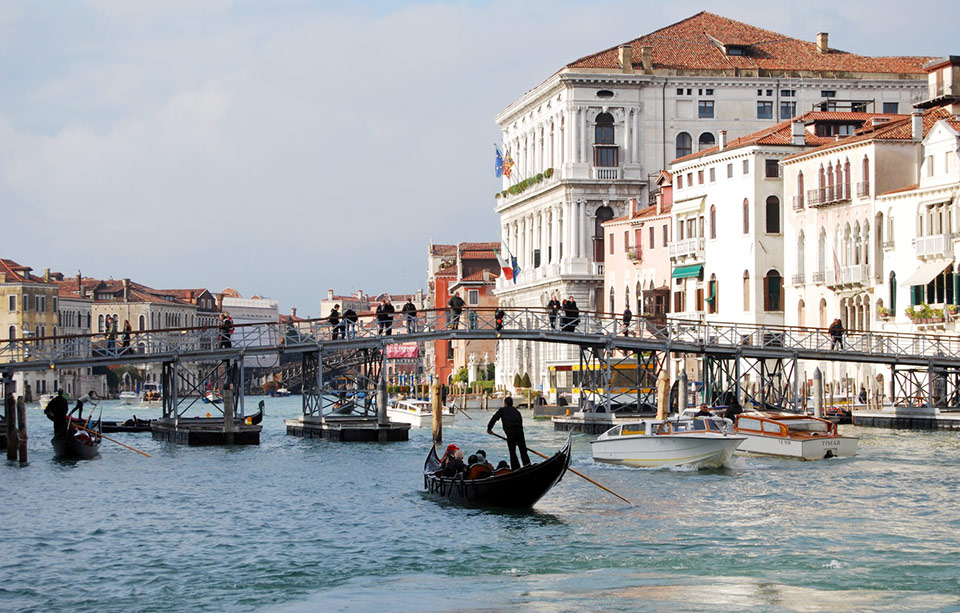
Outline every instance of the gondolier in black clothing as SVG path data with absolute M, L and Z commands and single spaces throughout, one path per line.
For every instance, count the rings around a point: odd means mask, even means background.
M 85 403 L 91 403 L 95 400 L 99 400 L 99 398 L 95 391 L 92 390 L 79 398 L 75 407 L 68 413 L 71 415 L 75 412 L 77 412 L 78 419 L 82 419 L 82 411 Z
M 66 400 L 63 396 L 62 390 L 58 390 L 57 394 L 47 405 L 44 410 L 44 414 L 54 423 L 54 431 L 55 435 L 63 434 L 68 430 L 68 421 L 67 417 L 69 408 Z
M 506 435 L 512 469 L 517 471 L 521 466 L 516 453 L 518 447 L 523 467 L 531 464 L 528 456 L 523 429 L 522 416 L 514 406 L 512 397 L 508 396 L 504 399 L 504 406 L 494 414 L 488 424 L 487 433 L 493 435 L 493 428 L 498 420 L 502 420 L 502 427 Z

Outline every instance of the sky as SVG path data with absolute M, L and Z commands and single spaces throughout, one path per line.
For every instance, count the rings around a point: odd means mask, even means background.
M 34 268 L 101 278 L 129 278 L 154 288 L 235 288 L 243 295 L 277 298 L 283 313 L 296 306 L 299 315 L 317 314 L 326 290 L 407 293 L 425 287 L 428 243 L 499 241 L 494 194 L 501 187 L 493 172 L 494 146 L 501 138 L 493 116 L 566 64 L 706 10 L 811 42 L 819 31 L 829 31 L 831 47 L 866 55 L 960 55 L 960 47 L 951 47 L 960 4 L 952 1 L 871 1 L 772 3 L 738 0 L 720 3 L 535 1 L 387 2 L 196 0 L 0 1 L 0 256 Z

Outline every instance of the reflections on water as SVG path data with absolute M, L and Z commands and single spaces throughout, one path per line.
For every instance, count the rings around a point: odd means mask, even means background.
M 7 610 L 249 610 L 275 606 L 281 610 L 351 609 L 434 610 L 522 607 L 546 610 L 615 609 L 765 610 L 774 609 L 940 609 L 960 607 L 956 570 L 960 565 L 955 536 L 960 528 L 960 440 L 955 433 L 841 429 L 862 436 L 857 457 L 809 462 L 763 457 L 735 457 L 730 467 L 713 470 L 634 469 L 593 463 L 588 435 L 575 436 L 573 467 L 635 502 L 631 507 L 570 473 L 529 513 L 467 509 L 424 498 L 422 468 L 431 433 L 414 430 L 407 444 L 336 443 L 285 436 L 282 419 L 297 415 L 300 399 L 294 396 L 268 400 L 262 446 L 249 448 L 187 448 L 154 442 L 148 433 L 114 435 L 154 456 L 149 459 L 105 442 L 99 460 L 55 463 L 49 441 L 49 424 L 38 408 L 30 408 L 30 466 L 4 465 L 0 485 L 8 505 L 4 515 L 15 552 L 0 556 L 0 608 Z M 474 421 L 458 418 L 444 436 L 468 453 L 484 448 L 493 462 L 506 457 L 505 443 L 484 434 L 487 414 L 471 410 Z M 525 413 L 528 445 L 551 454 L 566 436 Z M 116 405 L 104 410 L 104 419 L 154 416 L 160 411 Z

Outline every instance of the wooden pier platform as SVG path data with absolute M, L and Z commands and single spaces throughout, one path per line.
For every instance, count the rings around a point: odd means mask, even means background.
M 223 418 L 182 418 L 178 420 L 170 420 L 158 419 L 151 423 L 152 439 L 192 446 L 237 445 L 259 445 L 262 425 L 247 425 L 236 419 L 233 432 L 226 432 Z
M 954 411 L 946 411 L 937 408 L 917 407 L 885 407 L 881 411 L 865 410 L 853 411 L 852 416 L 853 424 L 857 426 L 912 430 L 955 430 L 960 431 L 960 412 Z
M 623 413 L 572 413 L 568 415 L 555 416 L 551 418 L 556 431 L 572 431 L 595 435 L 600 434 L 619 423 L 634 422 L 640 419 L 649 419 L 655 417 L 655 414 Z
M 382 443 L 409 440 L 409 434 L 410 424 L 396 423 L 379 424 L 376 418 L 348 417 L 328 417 L 324 419 L 309 417 L 302 417 L 295 419 L 285 420 L 287 434 L 305 438 L 319 438 L 342 442 L 378 442 Z

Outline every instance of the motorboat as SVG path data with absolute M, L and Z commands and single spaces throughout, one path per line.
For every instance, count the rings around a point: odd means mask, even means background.
M 119 396 L 121 402 L 126 405 L 133 405 L 140 399 L 137 393 L 133 391 L 122 391 Z
M 396 400 L 387 407 L 387 416 L 390 421 L 397 423 L 407 423 L 416 428 L 432 427 L 432 405 L 430 401 L 413 399 Z M 454 425 L 454 408 L 444 406 L 441 411 L 442 425 L 446 427 Z
M 40 396 L 39 401 L 41 408 L 45 408 L 49 402 L 53 400 L 56 396 L 56 393 L 45 393 Z
M 734 433 L 731 422 L 720 417 L 680 417 L 664 420 L 645 420 L 615 425 L 591 442 L 594 461 L 640 467 L 669 467 L 692 466 L 706 468 L 715 468 L 729 462 L 738 446 L 745 441 L 746 437 Z
M 431 447 L 424 464 L 424 488 L 431 498 L 448 501 L 465 506 L 522 509 L 530 508 L 562 479 L 569 466 L 571 455 L 571 432 L 562 447 L 552 456 L 541 462 L 528 465 L 516 470 L 501 469 L 477 478 L 467 479 L 462 474 L 457 476 L 441 476 L 442 464 L 435 447 Z
M 145 405 L 162 402 L 162 398 L 159 384 L 155 383 L 145 383 L 143 387 L 140 399 L 142 404 Z
M 202 402 L 208 404 L 218 404 L 222 402 L 222 394 L 212 391 L 207 391 L 202 397 Z
M 287 388 L 283 387 L 272 391 L 268 394 L 272 397 L 286 397 L 290 396 L 290 392 Z
M 855 456 L 859 437 L 839 435 L 837 424 L 829 420 L 795 413 L 768 411 L 752 411 L 739 414 L 734 422 L 734 429 L 737 434 L 745 436 L 746 440 L 738 448 L 737 452 L 812 460 L 835 457 L 850 457 Z

